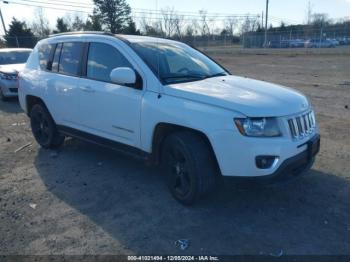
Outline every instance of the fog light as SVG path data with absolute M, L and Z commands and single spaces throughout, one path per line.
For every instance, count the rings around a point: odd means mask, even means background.
M 276 162 L 277 164 L 278 157 L 276 156 L 257 156 L 256 159 L 256 166 L 260 169 L 268 169 L 272 167 Z

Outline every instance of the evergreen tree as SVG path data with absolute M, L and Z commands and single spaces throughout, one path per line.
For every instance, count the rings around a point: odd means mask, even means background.
M 69 26 L 64 20 L 63 18 L 57 18 L 56 27 L 57 30 L 52 31 L 56 34 L 58 33 L 62 33 L 70 31 Z
M 33 33 L 32 33 L 31 29 L 27 28 L 26 22 L 22 22 L 13 17 L 8 30 L 5 36 L 6 43 L 8 47 L 24 47 L 31 48 L 35 46 L 36 40 Z
M 132 21 L 131 14 L 131 9 L 126 0 L 94 0 L 95 7 L 94 11 L 97 16 L 101 19 L 101 23 L 106 29 L 112 33 L 123 33 L 131 29 L 132 31 L 132 25 L 130 21 Z
M 102 26 L 100 17 L 97 15 L 95 11 L 94 11 L 92 15 L 90 15 L 85 24 L 84 30 L 87 31 L 102 31 Z

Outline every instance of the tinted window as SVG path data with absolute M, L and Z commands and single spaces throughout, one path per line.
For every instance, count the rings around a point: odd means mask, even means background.
M 21 64 L 26 63 L 27 60 L 31 52 L 32 51 L 6 51 L 4 52 L 0 52 L 0 65 L 13 64 Z
M 110 73 L 114 68 L 119 67 L 132 67 L 130 63 L 126 59 L 117 49 L 107 44 L 101 43 L 91 43 L 89 49 L 87 68 L 87 77 L 93 79 L 110 82 Z
M 56 45 L 48 44 L 41 44 L 39 48 L 39 61 L 40 67 L 42 70 L 46 70 L 48 65 L 48 62 L 50 57 L 51 51 L 54 47 Z
M 61 53 L 62 44 L 60 43 L 61 44 L 57 44 L 55 51 L 55 52 L 52 64 L 51 69 L 53 72 L 58 72 L 59 66 L 60 53 Z
M 62 47 L 59 65 L 59 72 L 65 74 L 72 75 L 74 76 L 79 75 L 80 67 L 79 68 L 80 63 L 83 46 L 83 43 L 77 42 L 73 42 L 69 43 L 63 43 L 63 47 Z

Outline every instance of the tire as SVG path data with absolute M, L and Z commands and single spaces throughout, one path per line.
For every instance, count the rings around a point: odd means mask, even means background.
M 215 160 L 210 148 L 204 140 L 199 136 L 191 132 L 184 131 L 169 135 L 164 142 L 162 149 L 162 164 L 166 177 L 167 185 L 171 193 L 176 200 L 185 205 L 192 205 L 201 197 L 210 192 L 214 187 L 216 183 L 216 174 L 217 170 Z
M 4 95 L 2 91 L 2 89 L 0 86 L 0 99 L 5 102 L 6 101 L 8 101 L 8 98 L 5 96 Z
M 36 140 L 41 147 L 48 149 L 52 149 L 60 147 L 63 144 L 65 137 L 58 132 L 56 125 L 46 107 L 40 104 L 35 104 L 30 113 L 30 119 L 32 132 Z

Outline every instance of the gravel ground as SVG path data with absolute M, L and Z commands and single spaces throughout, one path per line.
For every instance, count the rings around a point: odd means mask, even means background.
M 21 111 L 17 100 L 0 103 L 0 254 L 210 254 L 214 255 L 235 254 L 263 254 L 267 255 L 292 254 L 350 254 L 350 112 L 348 108 L 350 101 L 350 53 L 338 54 L 245 53 L 232 52 L 226 54 L 215 53 L 215 57 L 235 74 L 256 78 L 294 87 L 308 95 L 315 107 L 322 137 L 322 148 L 313 169 L 305 176 L 289 184 L 278 187 L 264 187 L 249 185 L 237 185 L 230 183 L 221 186 L 217 193 L 190 208 L 181 206 L 170 196 L 159 171 L 133 159 L 99 147 L 73 139 L 67 139 L 63 148 L 59 152 L 40 149 L 32 137 L 27 116 Z M 179 239 L 190 239 L 189 249 L 182 251 L 173 243 Z M 29 145 L 16 153 L 17 149 L 24 145 Z

